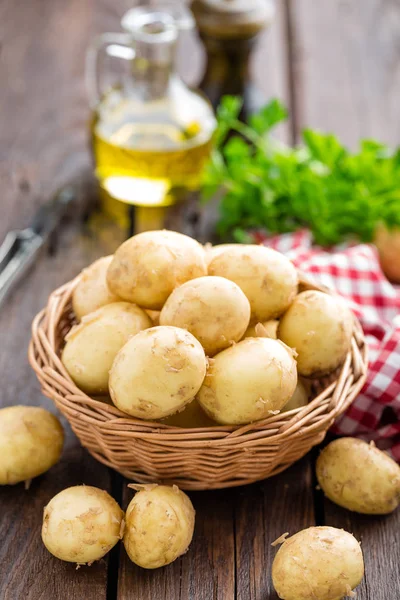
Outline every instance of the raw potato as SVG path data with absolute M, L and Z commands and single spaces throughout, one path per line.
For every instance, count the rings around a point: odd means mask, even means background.
M 131 336 L 146 328 L 151 327 L 152 323 L 148 315 L 141 308 L 126 302 L 117 302 L 102 307 L 93 313 L 85 316 L 80 324 L 72 328 L 66 337 L 66 344 L 62 354 L 62 361 L 69 374 L 79 388 L 90 394 L 101 394 L 108 391 L 108 385 L 109 373 L 114 359 L 118 352 Z
M 285 412 L 305 406 L 308 404 L 308 394 L 304 385 L 299 379 L 297 385 L 295 391 L 293 395 L 287 403 L 282 410 Z
M 274 319 L 266 321 L 262 323 L 257 323 L 248 327 L 243 337 L 245 338 L 254 337 L 268 337 L 273 339 L 277 339 L 277 332 L 279 321 Z
M 158 326 L 160 323 L 160 311 L 146 310 L 145 312 L 147 313 L 151 320 L 152 320 L 153 326 Z
M 238 247 L 238 244 L 223 244 L 215 245 L 207 244 L 203 247 L 205 248 L 207 265 L 217 256 L 219 255 L 226 250 Z
M 185 235 L 171 231 L 148 231 L 134 236 L 121 245 L 117 250 L 107 273 L 107 281 L 110 288 L 113 292 L 125 300 L 135 303 L 144 308 L 155 310 L 160 310 L 169 296 L 175 288 L 189 280 L 206 275 L 205 251 L 197 241 Z
M 114 547 L 121 537 L 124 514 L 117 503 L 107 492 L 95 487 L 82 485 L 65 489 L 52 498 L 44 510 L 42 532 L 42 540 L 48 551 L 59 559 L 80 564 L 91 563 L 102 558 L 106 553 Z
M 240 287 L 250 302 L 252 317 L 252 321 L 264 321 L 278 317 L 289 307 L 297 292 L 298 280 L 297 271 L 291 262 L 283 255 L 269 248 L 253 245 L 237 245 L 237 247 L 229 248 L 212 259 L 208 267 L 208 274 L 224 277 L 233 281 Z
M 176 486 L 154 485 L 146 486 L 132 486 L 139 490 L 130 503 L 126 512 L 126 524 L 123 542 L 129 557 L 136 564 L 144 568 L 153 569 L 167 565 L 186 552 L 191 542 L 193 536 L 195 519 L 195 512 L 189 497 Z
M 0 485 L 11 485 L 30 480 L 45 472 L 59 461 L 62 451 L 64 440 L 64 432 L 59 420 L 52 414 L 43 408 L 17 405 L 0 409 Z
M 392 229 L 388 229 L 384 224 L 380 224 L 375 233 L 374 242 L 378 249 L 381 266 L 384 273 L 389 280 L 395 283 L 400 283 L 400 231 L 399 227 L 395 227 Z
M 193 399 L 204 379 L 207 366 L 207 360 L 202 346 L 194 336 L 185 330 L 175 327 L 159 326 L 143 331 L 131 339 L 119 352 L 112 366 L 110 374 L 109 388 L 112 400 L 119 409 L 135 417 L 150 420 L 157 420 L 177 412 Z
M 279 341 L 268 338 L 247 338 L 234 346 L 223 351 L 210 360 L 210 366 L 203 384 L 197 396 L 199 402 L 210 417 L 219 423 L 229 425 L 239 425 L 266 418 L 283 407 L 293 395 L 297 382 L 296 363 L 290 349 Z
M 353 315 L 342 298 L 318 291 L 305 291 L 298 295 L 280 321 L 278 329 L 278 337 L 286 344 L 297 351 L 297 366 L 299 374 L 310 377 L 317 377 L 332 372 L 343 362 L 351 346 L 351 340 L 353 328 Z
M 324 526 L 305 529 L 286 539 L 283 543 L 275 557 L 272 567 L 272 577 L 274 586 L 279 598 L 286 600 L 340 600 L 349 594 L 362 580 L 364 573 L 364 564 L 362 552 L 358 541 L 349 533 L 343 530 Z
M 215 421 L 211 420 L 207 414 L 203 410 L 197 400 L 195 399 L 185 406 L 183 410 L 162 420 L 163 424 L 175 427 L 186 428 L 194 428 L 211 427 L 216 425 Z
M 387 514 L 395 510 L 400 502 L 400 467 L 395 461 L 374 446 L 355 438 L 348 437 L 335 440 L 326 446 L 317 460 L 316 469 L 319 484 L 328 498 L 337 504 L 350 510 L 366 514 Z
M 94 262 L 88 267 L 82 271 L 81 278 L 72 295 L 72 304 L 75 315 L 80 320 L 86 315 L 98 309 L 103 306 L 120 300 L 121 299 L 110 291 L 107 284 L 106 277 L 107 270 L 112 260 L 113 256 L 107 256 L 99 259 Z
M 246 297 L 236 284 L 224 278 L 208 276 L 195 279 L 187 282 L 174 290 L 163 307 L 160 317 L 160 324 L 185 328 L 199 340 L 208 356 L 212 356 L 242 338 L 250 319 L 250 304 Z

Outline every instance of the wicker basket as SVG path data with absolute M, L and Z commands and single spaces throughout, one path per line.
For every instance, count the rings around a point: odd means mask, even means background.
M 193 490 L 233 487 L 260 480 L 280 472 L 302 457 L 315 445 L 321 442 L 336 417 L 345 411 L 362 387 L 366 377 L 367 365 L 367 351 L 361 325 L 355 320 L 352 347 L 343 365 L 334 377 L 314 383 L 315 397 L 307 406 L 279 414 L 245 426 L 216 426 L 204 428 L 186 429 L 131 418 L 113 406 L 85 395 L 71 380 L 59 358 L 65 336 L 75 321 L 71 306 L 71 296 L 80 276 L 51 293 L 46 308 L 37 315 L 33 322 L 29 358 L 40 382 L 44 394 L 52 399 L 63 415 L 67 418 L 80 441 L 96 459 L 118 471 L 131 480 L 144 483 L 151 482 L 175 483 L 184 489 Z M 302 289 L 323 289 L 302 278 Z

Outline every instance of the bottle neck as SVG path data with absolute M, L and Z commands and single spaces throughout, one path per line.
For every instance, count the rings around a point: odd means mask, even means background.
M 135 56 L 131 62 L 131 77 L 128 86 L 130 92 L 142 101 L 147 102 L 157 100 L 167 96 L 171 78 L 174 72 L 175 46 L 175 42 L 156 44 L 141 42 L 135 43 Z
M 219 103 L 221 96 L 226 95 L 233 95 L 244 96 L 250 81 L 249 67 L 250 55 L 254 45 L 255 37 L 245 39 L 225 40 L 214 39 L 203 35 L 202 38 L 207 54 L 207 59 L 205 72 L 200 87 L 208 96 L 215 109 Z

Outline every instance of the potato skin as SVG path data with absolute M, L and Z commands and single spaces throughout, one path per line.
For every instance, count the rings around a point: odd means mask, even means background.
M 110 290 L 125 300 L 135 303 L 144 308 L 154 310 L 160 310 L 169 296 L 176 287 L 191 279 L 206 275 L 205 251 L 201 245 L 193 239 L 180 233 L 169 231 L 148 231 L 134 236 L 122 244 L 117 250 L 107 272 L 107 280 Z
M 135 305 L 125 302 L 117 302 L 102 307 L 96 311 L 85 316 L 79 325 L 73 327 L 66 337 L 66 342 L 61 359 L 69 374 L 79 388 L 90 394 L 101 394 L 108 391 L 108 385 L 109 373 L 114 359 L 118 352 L 131 336 L 152 325 L 150 318 L 144 311 Z
M 81 278 L 72 295 L 72 304 L 75 315 L 80 320 L 86 315 L 93 312 L 103 306 L 121 300 L 118 296 L 111 292 L 107 284 L 106 277 L 107 270 L 112 260 L 113 256 L 106 256 L 97 260 L 82 271 Z
M 153 569 L 167 565 L 186 552 L 191 542 L 193 536 L 195 519 L 195 512 L 189 497 L 176 486 L 155 485 L 157 486 L 144 486 L 134 497 L 126 510 L 126 523 L 123 541 L 129 557 L 135 564 L 147 569 Z
M 135 417 L 150 420 L 156 420 L 170 415 L 181 409 L 194 398 L 204 379 L 207 366 L 206 356 L 200 343 L 187 331 L 176 327 L 158 326 L 141 332 L 130 340 L 120 351 L 116 357 L 110 372 L 109 388 L 111 397 L 115 405 L 122 411 Z
M 163 424 L 175 427 L 186 428 L 194 428 L 211 427 L 217 425 L 202 409 L 198 401 L 195 399 L 185 406 L 183 410 L 161 420 Z
M 244 334 L 243 338 L 254 337 L 268 337 L 272 339 L 277 339 L 277 332 L 279 321 L 275 319 L 272 319 L 267 321 L 260 323 L 251 324 L 247 329 Z
M 180 327 L 187 330 L 199 340 L 208 356 L 212 356 L 218 352 L 230 346 L 232 342 L 238 342 L 242 337 L 249 323 L 250 317 L 250 303 L 239 287 L 233 282 L 221 277 L 206 276 L 189 281 L 174 290 L 166 302 L 160 314 L 160 324 Z
M 237 245 L 237 247 L 230 248 L 220 253 L 211 260 L 208 267 L 208 274 L 224 277 L 233 281 L 240 287 L 250 302 L 252 322 L 269 320 L 280 316 L 289 306 L 297 293 L 298 279 L 297 271 L 291 262 L 283 255 L 269 248 L 253 245 Z
M 121 525 L 124 515 L 118 504 L 107 492 L 96 487 L 81 485 L 65 489 L 52 498 L 44 510 L 42 532 L 42 540 L 48 551 L 61 560 L 83 564 L 101 559 L 120 540 Z
M 364 564 L 362 552 L 358 541 L 349 533 L 343 530 L 326 527 L 311 527 L 301 531 L 286 539 L 275 556 L 272 567 L 272 574 L 273 584 L 279 597 L 285 600 L 309 600 L 313 598 L 320 600 L 340 600 L 360 583 L 364 574 Z
M 238 247 L 238 244 L 233 243 L 231 244 L 227 243 L 225 244 L 219 244 L 215 245 L 207 244 L 204 247 L 206 255 L 206 259 L 207 265 L 217 256 L 223 252 L 229 249 Z
M 381 267 L 386 277 L 391 281 L 395 283 L 400 283 L 400 263 L 399 259 L 400 253 L 400 231 L 399 226 L 389 230 L 385 224 L 381 223 L 376 230 L 374 238 L 374 242 L 378 250 Z
M 317 377 L 332 372 L 343 362 L 350 347 L 353 328 L 353 315 L 342 298 L 321 292 L 312 290 L 298 294 L 291 305 L 280 320 L 278 328 L 278 338 L 297 351 L 297 366 L 299 374 L 308 377 Z
M 55 415 L 40 407 L 24 406 L 18 405 L 0 409 L 0 485 L 12 485 L 23 481 L 27 481 L 44 473 L 59 461 L 62 451 L 64 440 L 64 432 L 61 424 Z
M 326 446 L 322 451 L 316 463 L 316 471 L 319 484 L 328 498 L 337 504 L 352 511 L 365 514 L 387 514 L 395 510 L 400 502 L 400 467 L 396 462 L 376 447 L 356 438 L 346 437 L 337 439 Z
M 245 424 L 265 418 L 271 415 L 271 411 L 281 410 L 294 393 L 297 381 L 296 363 L 290 350 L 279 341 L 268 338 L 248 338 L 223 351 L 210 360 L 210 366 L 203 384 L 198 393 L 197 398 L 202 407 L 211 418 L 220 424 L 233 425 Z
M 300 408 L 307 405 L 309 400 L 308 398 L 308 394 L 304 385 L 300 379 L 298 379 L 297 385 L 295 390 L 292 396 L 288 402 L 283 406 L 282 412 L 286 412 L 298 408 Z

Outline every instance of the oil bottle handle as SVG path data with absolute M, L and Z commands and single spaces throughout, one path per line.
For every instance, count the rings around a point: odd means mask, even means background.
M 103 91 L 101 86 L 104 54 L 126 60 L 132 60 L 135 55 L 131 35 L 126 33 L 103 33 L 96 37 L 88 48 L 86 56 L 86 65 L 85 74 L 87 91 L 91 108 L 95 109 L 101 99 Z

